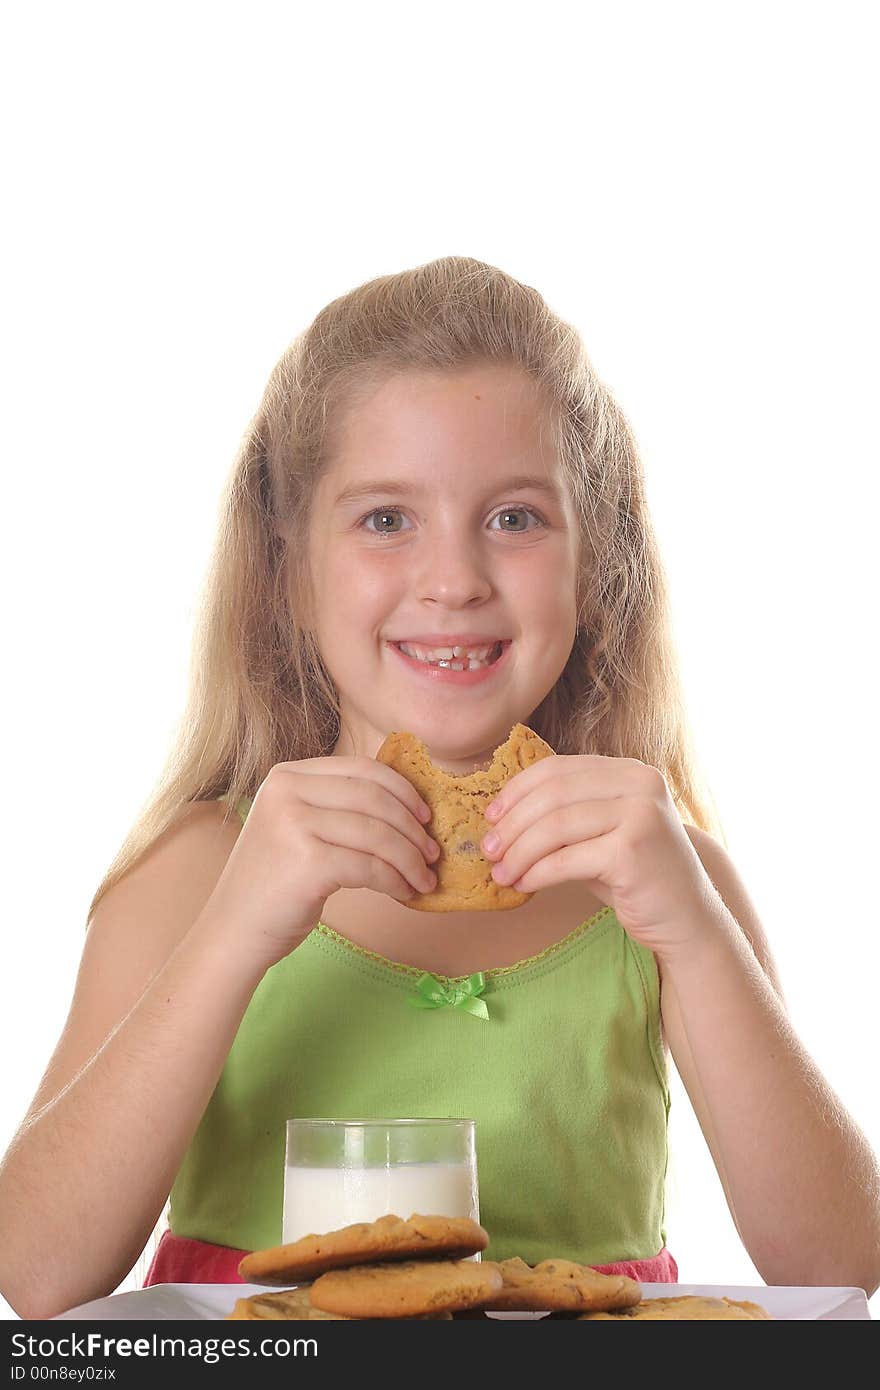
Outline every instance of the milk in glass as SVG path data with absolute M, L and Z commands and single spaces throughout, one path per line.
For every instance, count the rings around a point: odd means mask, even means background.
M 385 1167 L 349 1168 L 287 1167 L 285 1177 L 283 1243 L 289 1243 L 309 1233 L 324 1233 L 356 1222 L 370 1221 L 391 1213 L 405 1218 L 413 1214 L 467 1217 L 479 1222 L 479 1212 L 475 1169 L 469 1163 L 407 1163 Z

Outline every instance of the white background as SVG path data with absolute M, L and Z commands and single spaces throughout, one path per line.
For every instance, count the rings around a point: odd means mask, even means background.
M 866 3 L 460 4 L 431 7 L 177 4 L 7 7 L 0 75 L 3 126 L 2 579 L 6 655 L 3 802 L 5 968 L 0 985 L 0 1149 L 8 1142 L 32 1095 L 67 1012 L 90 897 L 157 775 L 184 697 L 194 605 L 212 539 L 221 487 L 271 368 L 287 344 L 326 302 L 367 279 L 452 253 L 480 257 L 539 288 L 553 308 L 580 328 L 593 361 L 631 419 L 645 462 L 650 500 L 672 588 L 676 633 L 696 741 L 738 866 L 767 926 L 799 1036 L 876 1148 L 880 1143 L 876 1066 L 878 753 L 875 675 L 878 427 L 877 100 L 874 6 Z M 668 1235 L 683 1282 L 759 1282 L 735 1232 L 700 1134 L 676 1089 Z

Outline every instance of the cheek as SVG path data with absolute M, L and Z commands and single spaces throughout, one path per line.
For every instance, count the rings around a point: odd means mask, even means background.
M 569 589 L 561 585 L 558 580 L 542 590 L 540 615 L 535 609 L 535 624 L 539 626 L 543 620 L 547 634 L 547 650 L 553 661 L 565 664 L 570 654 L 577 635 L 577 609 L 574 585 Z
M 398 587 L 389 568 L 375 565 L 375 557 L 359 557 L 357 552 L 336 550 L 330 545 L 317 560 L 316 569 L 319 613 L 322 621 L 331 623 L 336 629 L 347 626 L 356 626 L 361 632 L 373 617 L 379 622 L 386 613 Z
M 573 567 L 562 563 L 557 563 L 523 574 L 518 585 L 519 599 L 529 610 L 538 614 L 552 612 L 559 625 L 576 622 L 576 573 Z

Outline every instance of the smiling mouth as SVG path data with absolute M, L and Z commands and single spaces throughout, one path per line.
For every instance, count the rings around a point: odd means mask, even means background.
M 471 671 L 486 668 L 494 664 L 499 659 L 508 643 L 504 641 L 499 641 L 490 647 L 473 649 L 470 654 L 466 648 L 458 647 L 443 649 L 444 653 L 441 657 L 435 651 L 432 656 L 405 642 L 396 642 L 392 644 L 403 654 L 423 664 L 456 671 Z

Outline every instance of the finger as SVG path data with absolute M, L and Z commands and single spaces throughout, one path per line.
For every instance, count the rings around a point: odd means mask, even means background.
M 509 886 L 521 892 L 533 892 L 562 883 L 573 882 L 581 883 L 608 905 L 612 901 L 609 880 L 614 854 L 614 835 L 610 834 L 561 848 L 539 860 Z
M 549 782 L 534 789 L 506 813 L 500 821 L 495 822 L 481 842 L 481 847 L 487 858 L 500 860 L 521 835 L 533 825 L 552 818 L 556 812 L 575 806 L 605 808 L 601 813 L 609 826 L 620 821 L 623 812 L 625 798 L 621 796 L 593 797 L 589 774 L 582 774 L 578 776 L 571 775 Z
M 315 776 L 336 777 L 377 782 L 406 806 L 421 824 L 430 819 L 432 811 L 413 785 L 395 769 L 367 757 L 337 758 L 306 759 L 300 762 L 278 764 L 279 770 Z
M 541 860 L 563 849 L 588 843 L 594 839 L 611 833 L 619 824 L 618 803 L 608 800 L 588 803 L 576 802 L 556 810 L 530 825 L 510 845 L 499 862 L 493 866 L 492 878 L 500 884 L 514 884 Z
M 308 804 L 320 808 L 358 811 L 363 817 L 385 822 L 411 841 L 424 857 L 433 861 L 439 856 L 439 847 L 414 816 L 410 808 L 402 803 L 393 790 L 358 776 L 327 774 L 319 777 L 311 777 L 300 792 Z
M 406 877 L 398 872 L 394 867 L 375 855 L 333 846 L 337 853 L 333 866 L 336 877 L 341 887 L 355 889 L 366 887 L 373 891 L 384 893 L 403 903 L 410 901 L 413 897 L 427 890 L 423 888 L 415 889 Z
M 312 826 L 313 833 L 331 850 L 336 847 L 360 851 L 383 861 L 409 884 L 414 892 L 421 893 L 431 891 L 436 884 L 436 876 L 426 863 L 421 851 L 407 838 L 386 822 L 361 813 L 318 808 L 315 813 Z
M 495 823 L 534 790 L 551 782 L 562 781 L 576 775 L 583 776 L 589 789 L 586 794 L 595 797 L 610 797 L 622 795 L 635 787 L 638 774 L 636 770 L 645 766 L 635 760 L 601 755 L 558 755 L 545 758 L 516 773 L 492 800 L 486 810 L 486 819 Z

